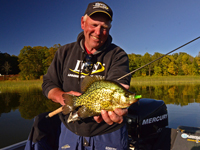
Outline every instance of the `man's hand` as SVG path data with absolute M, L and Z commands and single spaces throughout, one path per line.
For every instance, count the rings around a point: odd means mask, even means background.
M 94 120 L 98 123 L 99 123 L 104 120 L 107 124 L 111 125 L 115 122 L 120 124 L 121 123 L 123 122 L 123 116 L 127 114 L 128 113 L 128 109 L 120 109 L 118 108 L 113 111 L 109 111 L 101 110 L 101 116 L 94 116 Z M 129 89 L 129 85 L 126 85 L 121 83 L 121 85 L 127 89 Z
M 65 92 L 58 88 L 54 88 L 50 90 L 48 94 L 48 98 L 57 103 L 60 103 L 61 105 L 65 105 L 64 98 L 61 96 L 64 94 L 69 94 L 77 96 L 80 96 L 81 94 L 81 93 L 73 91 L 67 92 Z
M 123 116 L 127 114 L 128 112 L 128 110 L 126 109 L 120 109 L 118 108 L 113 111 L 109 111 L 101 110 L 101 116 L 94 116 L 94 120 L 98 123 L 99 123 L 104 120 L 107 124 L 111 125 L 115 122 L 120 124 L 121 123 L 123 122 Z

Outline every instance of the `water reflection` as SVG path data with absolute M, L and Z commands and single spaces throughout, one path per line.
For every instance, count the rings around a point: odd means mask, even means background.
M 41 113 L 52 111 L 61 106 L 44 97 L 40 88 L 32 88 L 28 90 L 22 90 L 15 92 L 11 91 L 1 92 L 0 97 L 0 148 L 22 141 L 27 139 L 29 133 L 33 122 L 33 118 L 37 115 Z M 167 106 L 168 110 L 169 123 L 169 127 L 176 128 L 180 125 L 191 126 L 195 127 L 200 126 L 200 85 L 160 85 L 158 86 L 138 86 L 130 87 L 130 91 L 141 94 L 143 98 L 150 98 L 159 100 L 163 100 Z
M 42 93 L 41 89 L 37 88 L 33 88 L 28 91 L 12 92 L 7 92 L 3 93 L 3 91 L 0 95 L 0 117 L 2 113 L 8 113 L 12 111 L 10 110 L 14 110 L 18 109 L 21 114 L 22 118 L 27 119 L 31 119 L 35 117 L 37 115 L 41 113 L 51 111 L 56 109 L 61 106 L 60 105 L 55 103 L 50 100 L 47 99 Z M 170 85 L 170 86 L 166 85 L 162 86 L 158 86 L 138 86 L 130 87 L 130 91 L 134 92 L 138 94 L 141 94 L 143 98 L 151 98 L 155 99 L 162 100 L 166 103 L 164 104 L 170 104 L 184 106 L 188 105 L 190 103 L 200 103 L 200 85 L 179 85 L 181 86 L 173 85 L 174 86 Z
M 45 112 L 52 111 L 60 107 L 60 104 L 53 103 L 52 101 L 45 98 L 43 94 L 42 93 L 41 89 L 37 88 L 32 88 L 28 90 L 21 89 L 23 90 L 1 92 L 0 95 L 0 142 L 0 148 L 19 142 L 20 142 L 27 139 L 33 124 L 33 118 L 39 114 Z
M 171 104 L 183 106 L 187 105 L 190 103 L 195 103 L 193 102 L 199 103 L 200 101 L 200 85 L 161 85 L 159 86 L 139 86 L 131 87 L 130 90 L 137 93 L 142 95 L 142 97 L 149 98 L 164 100 L 165 104 Z
M 35 117 L 37 115 L 41 113 L 51 111 L 56 109 L 61 105 L 52 102 L 52 101 L 47 99 L 42 93 L 41 89 L 37 88 L 33 88 L 28 91 L 8 92 L 2 93 L 0 95 L 0 117 L 2 113 L 8 113 L 12 111 L 10 110 L 14 110 L 18 109 L 21 114 L 22 118 L 27 119 L 31 119 Z

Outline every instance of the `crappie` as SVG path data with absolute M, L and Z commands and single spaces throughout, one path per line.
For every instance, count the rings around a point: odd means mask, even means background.
M 137 100 L 142 96 L 138 95 L 136 96 L 135 94 L 131 92 L 126 89 L 120 84 L 116 82 L 107 80 L 104 80 L 100 77 L 94 77 L 86 76 L 82 83 L 81 88 L 81 89 L 84 93 L 80 96 L 75 96 L 67 94 L 63 94 L 63 97 L 65 100 L 66 105 L 63 106 L 63 114 L 70 114 L 68 118 L 68 123 L 74 121 L 78 120 L 97 115 L 100 115 L 102 109 L 103 110 L 112 111 L 116 108 L 126 108 L 128 107 L 135 102 L 139 101 Z M 73 113 L 74 110 L 78 110 L 74 112 Z

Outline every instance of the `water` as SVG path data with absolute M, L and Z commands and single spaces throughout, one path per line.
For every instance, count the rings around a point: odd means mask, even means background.
M 41 113 L 50 111 L 54 110 L 60 106 L 60 105 L 54 103 L 44 97 L 40 89 L 31 89 L 33 90 L 18 92 L 19 93 L 11 92 L 0 92 L 0 148 L 22 141 L 27 139 L 33 124 L 33 117 Z M 177 129 L 176 128 L 181 125 L 183 126 L 200 127 L 200 85 L 179 85 L 181 86 L 173 85 L 166 85 L 164 86 L 138 86 L 129 88 L 131 91 L 141 95 L 145 98 L 150 98 L 164 101 L 167 107 L 168 111 L 169 124 L 168 127 Z
M 200 103 L 197 103 L 193 102 L 195 103 L 190 103 L 186 106 L 182 106 L 178 105 L 170 104 L 167 105 L 168 111 L 169 123 L 169 127 L 173 128 L 177 128 L 180 125 L 196 127 L 200 127 Z
M 19 110 L 15 110 L 8 113 L 5 113 L 1 114 L 0 121 L 0 148 L 3 147 L 8 146 L 8 145 L 23 141 L 27 138 L 30 131 L 30 129 L 33 123 L 33 119 L 29 120 L 30 119 L 25 119 L 21 117 Z

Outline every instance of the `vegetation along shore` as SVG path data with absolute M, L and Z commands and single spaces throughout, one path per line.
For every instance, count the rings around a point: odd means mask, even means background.
M 39 79 L 46 73 L 49 66 L 53 59 L 56 52 L 61 46 L 60 44 L 55 44 L 54 46 L 49 48 L 45 46 L 37 46 L 33 47 L 29 46 L 24 46 L 21 50 L 19 56 L 10 56 L 9 54 L 0 52 L 0 78 L 2 74 L 3 75 L 19 75 L 17 78 L 20 80 L 28 80 Z M 179 76 L 174 80 L 178 80 L 182 78 L 182 76 L 200 76 L 200 53 L 194 57 L 184 52 L 175 53 L 166 56 L 143 68 L 133 73 L 131 77 L 145 77 L 140 80 L 149 80 L 146 77 L 159 76 L 170 77 L 166 78 L 171 80 L 171 76 Z M 133 71 L 150 62 L 164 55 L 160 53 L 156 52 L 152 55 L 147 52 L 143 55 L 137 54 L 132 53 L 128 54 L 129 60 L 129 71 Z M 165 80 L 162 78 L 156 78 L 156 80 Z M 152 83 L 154 77 L 150 78 Z M 184 81 L 191 77 L 186 77 Z M 133 78 L 133 82 L 134 80 L 135 78 Z M 137 78 L 139 80 L 141 78 Z
M 155 85 L 174 85 L 193 84 L 200 84 L 200 76 L 153 76 L 149 77 L 148 76 L 144 77 L 132 77 L 131 82 L 131 86 L 137 86 L 150 85 L 148 86 Z M 0 90 L 1 92 L 6 91 L 17 91 L 23 89 L 27 91 L 28 90 L 31 88 L 34 88 L 41 89 L 42 81 L 43 80 L 20 80 L 16 81 L 16 80 L 11 81 L 5 80 L 7 81 L 0 81 Z

